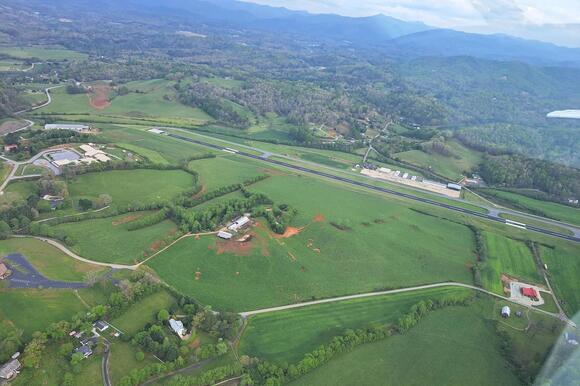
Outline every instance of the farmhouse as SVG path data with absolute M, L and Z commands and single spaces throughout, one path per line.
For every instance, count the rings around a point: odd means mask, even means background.
M 44 195 L 42 198 L 44 200 L 49 202 L 51 207 L 53 210 L 57 208 L 60 203 L 64 202 L 64 198 L 59 196 Z
M 169 320 L 169 324 L 171 328 L 178 336 L 182 337 L 188 334 L 182 322 L 174 319 L 173 318 Z
M 242 216 L 236 220 L 231 223 L 228 227 L 229 230 L 236 232 L 238 231 L 250 223 L 250 219 L 246 216 Z
M 103 151 L 96 149 L 93 147 L 89 145 L 85 144 L 79 146 L 81 150 L 82 150 L 85 152 L 85 156 L 88 157 L 94 157 L 98 154 L 103 154 Z
M 509 318 L 511 313 L 510 307 L 508 306 L 503 306 L 501 312 L 501 316 L 505 318 Z
M 8 145 L 5 145 L 4 147 L 4 151 L 5 153 L 9 153 L 17 150 L 18 149 L 18 145 L 16 144 L 12 144 Z
M 533 288 L 529 287 L 522 287 L 521 290 L 521 294 L 526 297 L 533 299 L 538 299 L 538 295 L 537 291 Z
M 107 162 L 111 160 L 111 158 L 106 155 L 105 154 L 101 152 L 94 155 L 94 158 L 99 161 L 102 162 Z
M 93 354 L 93 352 L 90 346 L 88 345 L 82 345 L 74 350 L 75 353 L 79 353 L 82 354 L 83 358 L 87 358 Z
M 217 235 L 220 238 L 227 240 L 231 239 L 233 236 L 232 234 L 224 231 L 219 231 Z
M 3 280 L 9 277 L 11 273 L 11 272 L 4 263 L 0 263 L 0 280 Z
M 109 324 L 103 321 L 96 321 L 93 326 L 96 327 L 94 328 L 100 332 L 103 332 L 109 328 Z
M 44 127 L 45 130 L 69 130 L 77 132 L 82 133 L 90 131 L 90 126 L 85 125 L 65 124 L 46 124 Z
M 12 360 L 8 362 L 0 367 L 0 380 L 10 380 L 14 378 L 19 374 L 19 370 L 21 367 L 21 363 L 16 359 L 12 359 Z

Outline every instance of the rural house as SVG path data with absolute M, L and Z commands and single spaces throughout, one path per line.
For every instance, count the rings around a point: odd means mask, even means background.
M 171 328 L 178 336 L 182 337 L 188 334 L 182 322 L 174 319 L 169 319 L 169 324 Z
M 74 350 L 76 354 L 77 353 L 78 353 L 82 354 L 83 358 L 87 358 L 93 354 L 92 348 L 88 345 L 82 345 Z
M 21 367 L 21 363 L 16 359 L 12 359 L 12 360 L 8 362 L 0 367 L 0 380 L 10 380 L 14 378 L 19 374 L 19 370 Z

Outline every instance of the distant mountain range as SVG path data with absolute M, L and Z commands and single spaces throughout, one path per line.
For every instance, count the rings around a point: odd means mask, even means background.
M 338 43 L 349 44 L 363 48 L 370 47 L 382 50 L 390 56 L 413 58 L 427 56 L 449 57 L 454 56 L 468 56 L 499 60 L 514 60 L 543 65 L 562 65 L 580 67 L 580 49 L 563 47 L 548 43 L 518 38 L 506 35 L 488 35 L 435 28 L 419 22 L 409 22 L 382 15 L 358 18 L 329 14 L 316 14 L 231 0 L 132 0 L 139 7 L 171 12 L 178 10 L 184 11 L 194 16 L 196 20 L 209 24 L 216 23 L 234 28 L 267 31 L 273 33 L 293 34 L 297 36 L 315 41 L 333 40 Z

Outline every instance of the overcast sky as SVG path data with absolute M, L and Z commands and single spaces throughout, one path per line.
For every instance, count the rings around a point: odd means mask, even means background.
M 580 46 L 580 0 L 244 0 L 256 3 L 285 7 L 296 10 L 305 10 L 315 13 L 332 13 L 350 16 L 367 16 L 381 13 L 408 21 L 421 21 L 432 26 L 491 33 L 500 32 L 550 41 L 562 44 Z

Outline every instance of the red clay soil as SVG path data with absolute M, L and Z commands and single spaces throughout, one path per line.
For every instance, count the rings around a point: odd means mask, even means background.
M 317 214 L 313 219 L 314 222 L 323 222 L 325 221 L 325 217 L 321 214 Z
M 218 255 L 225 253 L 231 253 L 237 256 L 246 256 L 250 255 L 254 243 L 250 242 L 240 243 L 235 240 L 231 239 L 232 240 L 220 240 L 216 241 L 215 245 L 209 245 L 207 249 L 215 250 Z
M 92 87 L 92 92 L 89 97 L 90 105 L 95 109 L 100 110 L 104 109 L 110 105 L 108 98 L 109 90 L 110 92 L 110 87 L 106 85 L 97 85 Z
M 273 234 L 273 237 L 277 239 L 285 238 L 289 238 L 293 236 L 297 235 L 303 231 L 305 227 L 298 228 L 288 226 L 283 234 Z

